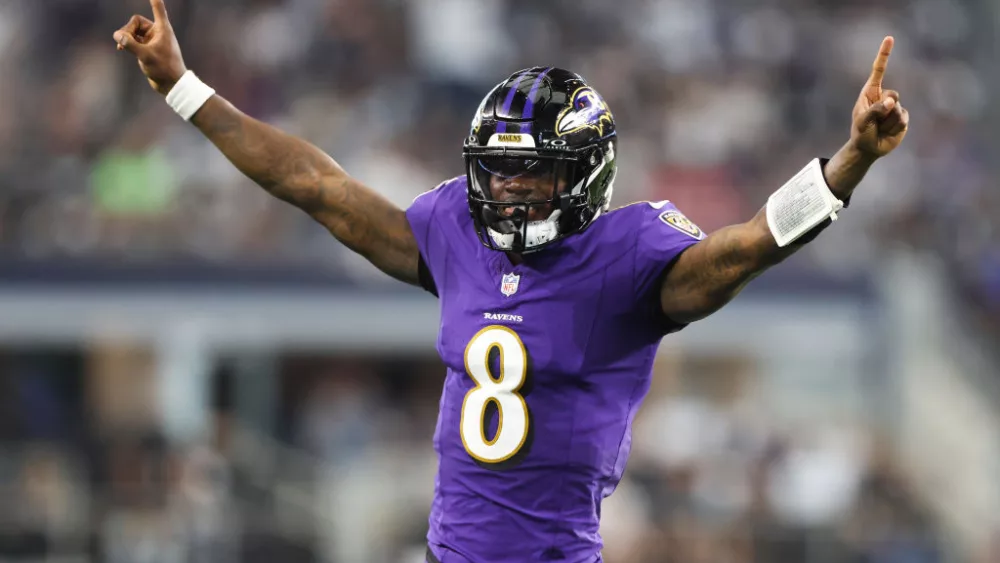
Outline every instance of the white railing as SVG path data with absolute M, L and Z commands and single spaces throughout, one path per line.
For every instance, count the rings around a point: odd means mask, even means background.
M 968 557 L 981 552 L 1000 527 L 1000 482 L 996 477 L 1000 472 L 1000 417 L 997 413 L 993 386 L 1000 373 L 964 334 L 962 326 L 955 317 L 944 268 L 934 259 L 901 251 L 890 260 L 883 278 L 889 318 L 891 373 L 898 395 L 895 426 L 901 453 L 913 472 L 919 489 L 936 508 L 943 522 L 956 540 L 960 556 Z

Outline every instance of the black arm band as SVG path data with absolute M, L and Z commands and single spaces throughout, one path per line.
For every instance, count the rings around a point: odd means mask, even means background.
M 418 278 L 421 287 L 438 298 L 438 294 L 436 284 L 426 263 L 421 253 L 418 260 Z

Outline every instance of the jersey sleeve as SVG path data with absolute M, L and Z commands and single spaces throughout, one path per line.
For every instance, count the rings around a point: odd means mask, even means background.
M 406 215 L 417 242 L 420 254 L 419 273 L 420 283 L 423 288 L 436 296 L 439 294 L 435 280 L 435 271 L 440 269 L 445 259 L 444 241 L 441 240 L 440 229 L 433 228 L 440 204 L 447 191 L 449 184 L 455 180 L 451 180 L 442 183 L 433 189 L 417 196 L 407 210 Z
M 705 238 L 706 234 L 671 203 L 665 201 L 641 204 L 642 208 L 637 222 L 639 226 L 635 247 L 634 272 L 634 287 L 637 305 L 642 313 L 652 319 L 663 333 L 675 332 L 686 326 L 672 321 L 664 316 L 660 307 L 659 290 L 663 280 L 670 268 L 685 250 Z

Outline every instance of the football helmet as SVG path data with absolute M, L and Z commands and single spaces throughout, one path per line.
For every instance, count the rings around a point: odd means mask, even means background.
M 468 183 L 468 202 L 478 235 L 483 244 L 494 250 L 522 253 L 534 252 L 566 237 L 583 231 L 608 208 L 617 171 L 616 151 L 617 141 L 614 118 L 601 96 L 577 74 L 560 68 L 536 67 L 516 72 L 498 85 L 483 99 L 472 121 L 470 134 L 464 144 Z M 551 198 L 539 201 L 502 201 L 491 186 L 493 176 L 505 181 L 523 176 L 552 182 Z M 545 218 L 532 221 L 531 216 Z

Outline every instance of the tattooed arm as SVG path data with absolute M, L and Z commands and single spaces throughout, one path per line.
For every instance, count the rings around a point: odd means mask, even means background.
M 214 96 L 193 116 L 192 121 L 239 170 L 274 196 L 302 209 L 324 226 L 340 241 L 369 260 L 382 271 L 404 282 L 418 284 L 418 247 L 404 211 L 394 205 L 379 194 L 350 177 L 334 160 L 314 146 L 249 117 L 218 96 Z
M 289 135 L 244 114 L 219 96 L 213 96 L 192 116 L 192 122 L 243 173 L 273 195 L 302 209 L 324 226 L 340 241 L 366 258 L 385 273 L 407 283 L 418 284 L 419 250 L 405 213 L 382 196 L 353 179 L 330 157 L 308 142 Z M 167 95 L 187 70 L 162 0 L 150 0 L 154 21 L 137 14 L 113 35 L 118 48 L 136 55 L 140 67 L 154 90 Z
M 661 305 L 664 313 L 672 320 L 683 323 L 699 320 L 718 310 L 736 296 L 751 280 L 797 251 L 810 237 L 806 235 L 795 244 L 782 248 L 777 246 L 767 224 L 765 209 L 761 209 L 750 222 L 720 230 L 685 251 L 667 274 L 661 289 Z M 833 194 L 842 201 L 847 201 L 874 161 L 894 150 L 902 141 L 908 129 L 909 114 L 899 102 L 899 92 L 882 89 L 882 81 L 894 42 L 893 37 L 886 37 L 882 42 L 870 74 L 853 108 L 850 139 L 823 168 L 824 177 Z
M 672 320 L 681 323 L 688 323 L 705 318 L 727 304 L 751 281 L 769 268 L 779 263 L 804 246 L 801 242 L 784 247 L 778 247 L 767 225 L 766 211 L 762 208 L 749 222 L 724 228 L 715 232 L 682 253 L 668 273 L 661 287 L 660 301 L 664 314 Z M 824 165 L 824 176 L 832 192 L 841 200 L 848 198 L 874 162 L 873 158 L 862 153 L 848 144 Z

